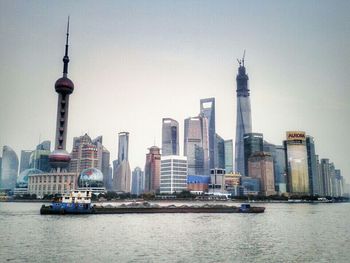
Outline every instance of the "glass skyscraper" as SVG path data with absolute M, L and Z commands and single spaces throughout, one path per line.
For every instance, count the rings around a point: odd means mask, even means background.
M 310 194 L 313 195 L 319 195 L 319 189 L 318 184 L 319 186 L 318 177 L 317 160 L 315 152 L 315 146 L 313 137 L 309 136 L 306 137 L 307 157 L 308 164 L 309 184 Z
M 287 183 L 287 179 L 286 160 L 286 154 L 285 147 L 281 145 L 276 145 L 275 150 L 276 148 L 275 163 L 275 168 L 274 166 L 275 172 L 275 179 L 276 191 L 277 191 L 281 194 L 286 192 L 287 188 L 286 189 Z
M 215 150 L 216 158 L 216 166 L 215 168 L 225 169 L 225 142 L 223 138 L 217 134 L 216 135 L 216 140 L 215 138 L 216 146 L 216 152 Z
M 225 172 L 228 173 L 233 173 L 233 140 L 226 140 L 224 141 L 225 157 Z
M 13 149 L 11 147 L 7 146 L 3 146 L 2 159 L 1 168 L 0 189 L 9 189 L 13 190 L 15 188 L 17 179 L 18 170 L 18 166 L 19 164 L 17 155 Z
M 215 98 L 206 98 L 200 100 L 200 114 L 208 119 L 208 138 L 209 160 L 209 169 L 213 169 L 217 167 L 218 167 L 218 163 L 216 151 L 217 150 L 216 141 L 216 137 L 215 118 Z
M 129 134 L 128 132 L 120 132 L 118 135 L 119 140 L 118 147 L 118 161 L 117 159 L 118 164 L 115 170 L 114 169 L 113 183 L 114 189 L 117 191 L 130 192 L 131 190 L 131 174 L 130 165 L 128 159 Z
M 287 140 L 284 142 L 286 150 L 287 156 L 287 162 L 288 186 L 290 194 L 300 194 L 302 195 L 310 193 L 309 188 L 309 182 L 308 167 L 307 156 L 306 139 L 305 132 L 295 131 L 287 132 Z
M 163 118 L 162 121 L 162 156 L 175 155 L 179 155 L 179 125 L 177 121 L 170 118 Z
M 32 153 L 32 150 L 23 150 L 21 151 L 20 160 L 20 166 L 19 173 L 23 172 L 24 170 L 29 169 L 30 165 L 30 157 Z
M 244 174 L 242 175 L 249 176 L 248 171 L 248 160 L 251 155 L 256 152 L 262 152 L 263 150 L 263 134 L 259 133 L 247 133 L 243 135 L 244 149 Z
M 236 92 L 237 94 L 237 101 L 236 124 L 236 131 L 235 154 L 235 170 L 241 174 L 245 174 L 246 172 L 245 168 L 244 147 L 244 143 L 243 138 L 245 133 L 251 133 L 252 129 L 251 112 L 250 95 L 250 91 L 248 87 L 248 77 L 244 64 L 244 55 L 243 59 L 239 61 L 239 65 L 238 74 L 236 78 L 237 86 Z
M 208 133 L 208 119 L 202 115 L 185 119 L 184 124 L 184 155 L 187 156 L 188 166 L 188 175 L 210 175 L 209 164 Z
M 144 185 L 143 187 L 144 181 L 144 174 L 140 167 L 137 167 L 133 170 L 132 175 L 132 179 L 131 194 L 135 195 L 139 195 L 143 193 L 143 191 Z

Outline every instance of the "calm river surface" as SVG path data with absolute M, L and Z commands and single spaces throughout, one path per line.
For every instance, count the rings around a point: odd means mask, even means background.
M 265 214 L 148 214 L 64 216 L 38 214 L 41 203 L 0 203 L 0 262 L 350 262 L 350 203 L 332 204 L 260 204 L 266 207 Z

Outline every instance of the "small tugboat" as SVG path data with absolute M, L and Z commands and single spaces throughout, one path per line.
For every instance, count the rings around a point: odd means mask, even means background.
M 92 191 L 81 191 L 75 190 L 68 195 L 64 195 L 58 198 L 55 198 L 49 206 L 42 205 L 40 212 L 42 214 L 90 214 L 94 211 L 91 203 L 91 199 Z

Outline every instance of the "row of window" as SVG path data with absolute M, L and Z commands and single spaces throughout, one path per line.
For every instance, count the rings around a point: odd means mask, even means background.
M 29 177 L 29 183 L 47 183 L 45 182 L 51 183 L 51 181 L 54 183 L 58 182 L 61 183 L 63 178 L 63 182 L 65 182 L 69 180 L 69 178 L 72 183 L 74 180 L 74 176 L 70 176 L 66 175 L 63 176 L 59 175 L 52 175 L 54 176 L 48 175 L 50 176 L 33 176 Z

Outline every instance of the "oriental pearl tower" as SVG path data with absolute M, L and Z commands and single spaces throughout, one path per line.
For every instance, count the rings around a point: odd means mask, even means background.
M 65 53 L 63 60 L 63 76 L 56 81 L 55 86 L 55 90 L 58 94 L 57 118 L 56 125 L 55 149 L 49 156 L 49 161 L 54 173 L 55 172 L 66 172 L 71 158 L 69 154 L 66 150 L 67 130 L 68 117 L 69 99 L 69 95 L 74 91 L 74 85 L 72 81 L 67 77 L 68 73 L 68 65 L 69 61 L 68 52 L 69 25 L 69 16 L 68 18 L 66 38 Z

